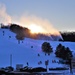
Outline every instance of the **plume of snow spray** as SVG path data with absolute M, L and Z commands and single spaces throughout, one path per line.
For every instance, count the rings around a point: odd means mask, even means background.
M 47 36 L 53 35 L 57 37 L 59 40 L 61 38 L 62 39 L 61 35 L 57 29 L 53 27 L 53 26 L 48 20 L 40 18 L 41 17 L 32 16 L 28 16 L 25 15 L 21 16 L 21 17 L 19 21 L 20 23 L 23 27 L 28 27 L 28 29 L 30 25 L 33 24 L 34 24 L 42 28 L 43 30 L 43 35 L 45 32 Z
M 5 5 L 1 3 L 0 4 L 0 22 L 6 24 L 10 23 L 14 22 L 12 23 L 17 23 L 22 26 L 25 27 L 29 28 L 31 24 L 33 24 L 39 27 L 41 27 L 42 31 L 43 29 L 43 35 L 44 33 L 48 33 L 50 34 L 46 34 L 50 36 L 51 35 L 60 36 L 58 37 L 62 38 L 58 30 L 56 30 L 48 20 L 40 18 L 41 17 L 31 16 L 25 15 L 25 14 L 18 17 L 18 19 L 16 19 L 16 17 L 11 16 L 8 14 L 7 14 Z
M 20 20 L 19 21 L 20 24 L 24 27 L 28 27 L 32 24 L 34 24 L 40 27 L 47 33 L 58 35 L 60 35 L 59 31 L 55 29 L 52 25 L 48 20 L 44 19 L 34 16 L 21 16 Z
M 6 13 L 6 9 L 4 4 L 0 3 L 0 23 L 5 23 L 3 24 L 11 23 L 11 17 Z

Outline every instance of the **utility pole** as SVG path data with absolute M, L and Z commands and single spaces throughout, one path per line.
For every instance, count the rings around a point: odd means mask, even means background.
M 10 54 L 10 65 L 12 68 L 12 54 Z
M 72 67 L 72 58 L 69 59 L 70 69 L 70 73 L 73 74 Z

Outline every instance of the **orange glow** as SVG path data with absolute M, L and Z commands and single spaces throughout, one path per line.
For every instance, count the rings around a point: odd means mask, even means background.
M 44 33 L 45 32 L 41 26 L 34 24 L 30 24 L 28 28 L 31 30 L 31 33 Z

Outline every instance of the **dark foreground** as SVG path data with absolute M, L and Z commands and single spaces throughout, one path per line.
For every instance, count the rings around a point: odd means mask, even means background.
M 0 75 L 64 75 L 64 73 L 52 73 L 42 72 L 38 73 L 38 72 L 33 73 L 25 72 L 3 72 L 5 73 L 1 72 L 3 73 L 0 72 Z

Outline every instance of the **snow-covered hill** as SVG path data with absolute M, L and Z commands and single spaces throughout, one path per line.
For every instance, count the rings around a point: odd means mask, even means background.
M 55 56 L 54 52 L 58 44 L 60 43 L 65 46 L 70 48 L 73 52 L 74 54 L 75 50 L 75 43 L 73 42 L 61 42 L 55 41 L 41 40 L 36 40 L 28 38 L 24 38 L 26 39 L 22 41 L 24 42 L 20 41 L 20 44 L 18 44 L 18 39 L 17 41 L 15 37 L 16 35 L 7 29 L 0 29 L 0 67 L 5 67 L 10 65 L 10 56 L 12 53 L 12 66 L 15 67 L 17 63 L 18 64 L 23 64 L 24 66 L 28 65 L 26 63 L 28 62 L 30 67 L 38 67 L 36 66 L 42 67 L 46 67 L 45 65 L 45 61 L 48 60 L 49 60 L 49 64 L 48 67 L 53 67 L 66 66 L 61 64 L 56 63 L 52 63 L 52 59 L 53 60 L 59 61 L 59 58 L 55 57 Z M 47 41 L 47 42 L 51 42 L 50 43 L 53 48 L 53 52 L 50 56 L 46 55 L 45 57 L 45 53 L 42 52 L 41 47 L 42 43 Z M 39 62 L 42 61 L 42 64 L 39 65 L 38 62 Z M 38 52 L 40 55 L 41 56 L 38 56 Z M 33 48 L 30 47 L 33 46 Z M 4 31 L 4 35 L 3 33 Z M 10 37 L 11 35 L 11 39 Z

